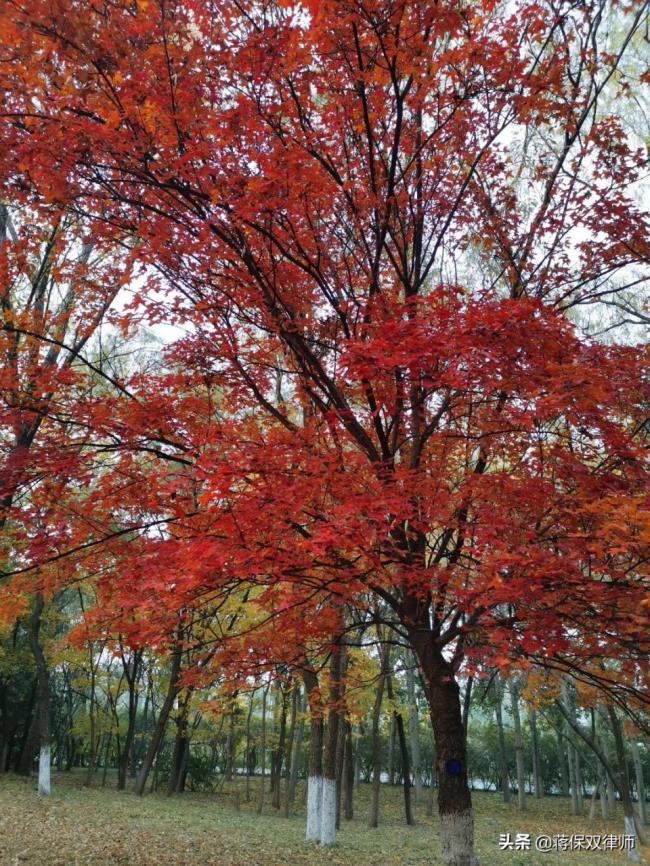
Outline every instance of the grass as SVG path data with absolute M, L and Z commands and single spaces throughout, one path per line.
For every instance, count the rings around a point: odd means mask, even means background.
M 403 824 L 401 789 L 383 786 L 380 825 L 375 831 L 367 828 L 370 788 L 361 784 L 357 797 L 355 821 L 343 822 L 337 845 L 327 850 L 304 842 L 304 795 L 294 815 L 286 820 L 269 806 L 261 817 L 255 813 L 255 802 L 243 803 L 240 811 L 235 810 L 234 786 L 226 787 L 218 794 L 187 793 L 171 799 L 159 793 L 139 799 L 129 792 L 121 793 L 102 787 L 83 788 L 79 776 L 61 774 L 54 777 L 55 793 L 49 800 L 37 797 L 35 780 L 0 775 L 0 866 L 181 866 L 409 866 L 436 866 L 440 864 L 437 820 L 426 817 L 424 804 L 417 809 L 417 826 L 409 828 Z M 477 848 L 481 866 L 613 866 L 627 862 L 623 852 L 572 852 L 500 851 L 499 833 L 562 834 L 623 834 L 623 820 L 620 806 L 615 820 L 606 822 L 571 816 L 568 800 L 558 797 L 530 800 L 528 813 L 518 813 L 515 802 L 506 806 L 496 794 L 475 793 Z M 645 863 L 650 862 L 650 849 L 640 849 Z

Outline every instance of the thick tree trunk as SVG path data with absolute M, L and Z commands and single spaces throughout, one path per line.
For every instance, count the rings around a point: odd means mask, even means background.
M 517 785 L 518 805 L 520 812 L 527 809 L 525 785 L 525 770 L 524 749 L 519 704 L 519 698 L 518 689 L 512 678 L 509 683 L 513 721 L 515 751 L 517 778 Z
M 442 856 L 444 866 L 475 866 L 478 862 L 474 853 L 474 822 L 470 789 L 468 784 L 466 742 L 462 721 L 460 690 L 452 667 L 433 642 L 429 630 L 410 629 L 411 643 L 418 656 L 426 683 L 426 689 L 435 741 Z

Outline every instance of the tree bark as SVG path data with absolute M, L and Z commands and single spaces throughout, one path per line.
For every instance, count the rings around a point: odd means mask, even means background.
M 409 704 L 409 731 L 415 790 L 415 803 L 422 803 L 422 782 L 419 727 L 419 718 L 415 687 L 415 674 L 411 663 L 407 671 L 407 689 Z
M 582 812 L 582 808 L 580 788 L 580 777 L 579 762 L 576 745 L 574 741 L 574 732 L 569 736 L 568 755 L 569 779 L 570 784 L 572 813 L 574 815 L 580 815 Z M 570 691 L 569 684 L 566 679 L 563 679 L 561 689 L 562 700 L 570 726 L 575 730 L 576 722 L 576 716 L 575 701 L 573 695 Z
M 638 744 L 634 736 L 631 736 L 629 740 L 630 744 L 633 762 L 638 800 L 638 808 L 640 821 L 644 825 L 648 823 L 648 819 L 645 792 L 645 785 L 642 762 Z
M 344 813 L 346 820 L 352 820 L 354 816 L 354 809 L 355 757 L 353 753 L 352 730 L 352 726 L 350 722 L 346 722 L 345 750 L 344 763 Z
M 559 725 L 556 729 L 557 753 L 560 772 L 560 787 L 562 795 L 566 797 L 570 796 L 570 782 L 567 762 L 562 732 L 563 725 L 561 721 Z
M 305 724 L 304 716 L 305 706 L 304 704 L 305 700 L 300 690 L 298 694 L 299 702 L 299 710 L 300 714 L 297 725 L 297 729 L 290 770 L 288 800 L 290 809 L 294 805 L 296 793 L 301 761 Z
M 388 743 L 387 772 L 388 772 L 388 784 L 392 787 L 395 783 L 395 749 L 396 731 L 395 718 L 391 713 Z
M 225 773 L 225 781 L 232 782 L 235 769 L 235 750 L 236 746 L 235 727 L 236 695 L 233 695 L 231 701 L 228 717 L 227 754 Z
M 382 765 L 381 756 L 380 727 L 381 707 L 385 685 L 389 651 L 388 647 L 380 648 L 380 659 L 381 669 L 377 683 L 373 708 L 371 735 L 372 741 L 372 794 L 369 825 L 372 829 L 378 827 L 379 803 Z
M 541 775 L 541 769 L 537 721 L 537 716 L 535 710 L 531 710 L 530 715 L 530 721 L 532 748 L 532 756 L 533 774 L 535 797 L 540 800 L 543 796 L 543 783 Z
M 397 732 L 402 762 L 404 803 L 405 811 L 405 818 L 407 826 L 413 826 L 415 823 L 413 815 L 411 800 L 411 785 L 409 757 L 404 722 L 401 713 L 395 708 L 393 712 Z M 387 692 L 389 700 L 394 701 L 390 666 L 387 670 L 386 681 Z
M 140 674 L 140 668 L 142 657 L 142 649 L 134 652 L 128 662 L 122 657 L 123 669 L 128 688 L 128 713 L 127 728 L 124 747 L 119 760 L 117 790 L 124 790 L 126 786 L 126 781 L 129 765 L 133 766 L 133 750 L 135 739 L 136 718 L 139 699 L 137 684 Z
M 15 765 L 17 774 L 24 776 L 30 776 L 33 766 L 35 755 L 38 749 L 39 735 L 38 712 L 35 712 L 35 706 L 38 687 L 38 679 L 36 678 L 33 683 L 26 711 L 24 732 L 17 752 Z
M 438 783 L 438 807 L 440 818 L 442 861 L 445 866 L 475 866 L 478 862 L 474 853 L 474 824 L 471 795 L 468 783 L 466 741 L 462 723 L 460 692 L 453 667 L 433 641 L 428 625 L 421 628 L 413 627 L 409 629 L 412 646 L 418 657 L 425 680 L 427 697 L 436 746 L 436 764 Z
M 336 792 L 337 768 L 336 763 L 338 738 L 341 715 L 342 680 L 344 660 L 344 649 L 341 640 L 332 648 L 331 663 L 331 680 L 328 719 L 323 758 L 323 772 L 320 841 L 322 845 L 333 845 L 336 840 Z
M 182 648 L 180 642 L 172 649 L 170 679 L 164 702 L 161 708 L 154 728 L 154 732 L 148 750 L 137 778 L 134 790 L 137 795 L 142 796 L 146 785 L 149 774 L 163 739 L 168 719 L 175 700 L 180 690 L 179 681 L 181 669 Z
M 261 774 L 258 806 L 257 810 L 258 814 L 262 814 L 264 808 L 265 798 L 266 755 L 266 728 L 267 700 L 271 683 L 269 682 L 263 691 L 262 708 L 262 716 L 261 739 L 260 747 L 261 753 Z
M 648 835 L 635 814 L 630 792 L 630 778 L 624 743 L 622 726 L 615 710 L 611 705 L 607 705 L 607 710 L 610 720 L 614 741 L 617 761 L 618 789 L 621 797 L 625 820 L 625 832 L 630 835 L 635 834 L 642 845 L 648 845 Z M 636 851 L 637 859 L 640 859 Z
M 254 699 L 256 688 L 251 691 L 246 723 L 245 738 L 245 762 L 246 766 L 245 795 L 246 802 L 250 802 L 250 780 L 251 774 L 254 770 L 254 767 L 251 767 L 251 722 L 254 703 Z
M 36 721 L 38 732 L 39 754 L 38 793 L 42 796 L 49 796 L 51 792 L 51 710 L 50 675 L 40 638 L 44 600 L 42 593 L 38 592 L 35 598 L 34 606 L 30 619 L 29 639 L 36 666 L 37 673 Z
M 527 807 L 525 785 L 525 771 L 524 748 L 519 707 L 519 695 L 517 686 L 512 678 L 509 683 L 509 688 L 511 700 L 511 707 L 513 718 L 515 752 L 517 776 L 517 785 L 518 805 L 519 811 L 525 811 Z
M 171 768 L 168 783 L 168 795 L 183 793 L 184 785 L 184 771 L 187 764 L 189 745 L 189 732 L 188 723 L 191 695 L 191 690 L 187 688 L 179 705 L 175 720 L 176 728 Z
M 286 745 L 286 769 L 284 807 L 284 816 L 289 817 L 291 809 L 291 775 L 295 758 L 293 749 L 296 732 L 296 723 L 298 707 L 299 691 L 298 684 L 294 682 L 291 689 L 291 711 L 288 735 Z
M 502 793 L 504 802 L 509 803 L 511 798 L 509 775 L 502 711 L 502 707 L 503 693 L 501 684 L 497 675 L 495 678 L 495 715 L 497 727 L 499 744 L 499 771 Z
M 285 760 L 285 749 L 287 729 L 287 703 L 288 693 L 286 687 L 280 686 L 275 694 L 281 698 L 280 705 L 280 714 L 279 735 L 277 747 L 272 754 L 271 765 L 271 776 L 272 806 L 276 809 L 280 809 L 281 801 L 281 783 L 282 771 Z
M 324 736 L 322 699 L 316 674 L 306 663 L 302 672 L 308 701 L 310 716 L 310 729 L 309 762 L 307 792 L 307 809 L 306 840 L 311 841 L 320 841 L 323 765 L 323 740 Z

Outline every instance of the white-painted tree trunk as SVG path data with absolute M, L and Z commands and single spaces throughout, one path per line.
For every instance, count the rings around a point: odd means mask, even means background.
M 635 845 L 633 848 L 628 849 L 627 853 L 628 859 L 634 862 L 640 862 L 640 856 L 637 848 L 638 844 L 638 838 L 635 825 L 634 818 L 630 816 L 625 816 L 624 820 L 625 834 L 634 837 Z
M 474 844 L 474 826 L 472 809 L 463 812 L 444 814 L 440 816 L 440 830 L 442 853 L 442 861 L 445 866 L 478 866 L 478 862 L 473 852 Z
M 51 748 L 48 743 L 47 745 L 41 745 L 39 754 L 38 777 L 38 791 L 41 796 L 50 796 L 51 792 Z
M 320 841 L 321 835 L 322 778 L 321 776 L 311 776 L 308 778 L 307 793 L 307 816 L 306 839 L 309 841 Z
M 322 781 L 321 829 L 320 836 L 321 845 L 331 845 L 335 843 L 336 839 L 336 784 L 335 780 L 324 777 Z

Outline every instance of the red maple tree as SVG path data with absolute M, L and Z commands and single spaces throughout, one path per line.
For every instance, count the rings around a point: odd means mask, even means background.
M 173 350 L 174 364 L 219 385 L 222 398 L 206 439 L 200 413 L 178 424 L 188 439 L 203 517 L 159 545 L 149 561 L 185 563 L 183 580 L 173 586 L 185 600 L 211 587 L 249 581 L 278 622 L 303 616 L 323 635 L 337 619 L 336 606 L 360 603 L 371 590 L 388 605 L 411 642 L 424 674 L 436 743 L 444 862 L 456 866 L 474 863 L 472 820 L 457 677 L 461 664 L 475 657 L 502 665 L 515 656 L 596 674 L 613 657 L 639 692 L 639 654 L 648 647 L 643 610 L 647 585 L 647 353 L 630 347 L 606 347 L 581 339 L 566 315 L 574 307 L 645 279 L 649 249 L 648 221 L 631 194 L 645 159 L 614 112 L 599 111 L 606 92 L 630 87 L 624 59 L 647 13 L 641 2 L 620 9 L 619 42 L 607 41 L 600 5 L 526 2 L 500 8 L 494 2 L 431 4 L 410 0 L 309 3 L 117 2 L 97 8 L 73 0 L 6 2 L 1 80 L 8 95 L 2 128 L 4 195 L 25 187 L 97 221 L 97 232 L 129 231 L 137 240 L 139 258 L 158 274 L 167 294 L 141 298 L 152 318 L 190 325 Z M 161 572 L 148 565 L 149 581 L 162 581 Z

